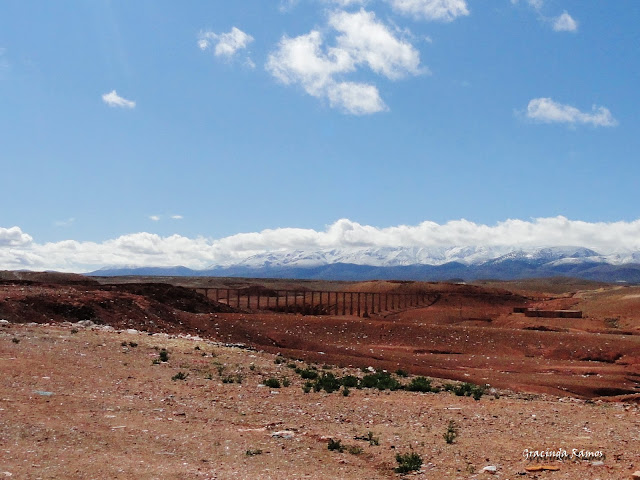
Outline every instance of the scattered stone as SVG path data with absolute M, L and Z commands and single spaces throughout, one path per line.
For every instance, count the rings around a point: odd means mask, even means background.
M 8 320 L 4 319 L 0 319 L 0 325 L 6 325 L 10 323 Z
M 129 334 L 138 334 L 139 332 L 138 330 L 134 329 L 127 329 L 125 332 Z
M 38 391 L 34 391 L 35 394 L 43 396 L 52 396 L 54 392 L 42 391 L 36 390 Z
M 91 327 L 95 325 L 91 320 L 82 320 L 77 322 L 76 321 L 76 325 L 83 327 Z
M 497 467 L 492 465 L 490 466 L 486 466 L 480 471 L 483 472 L 492 474 L 496 474 L 497 472 Z
M 602 461 L 595 461 L 590 464 L 595 467 L 601 466 L 604 466 L 604 462 Z
M 276 438 L 290 439 L 294 437 L 295 433 L 289 430 L 285 430 L 283 431 L 278 431 L 271 434 L 271 437 Z
M 631 477 L 632 479 L 633 480 L 640 480 L 640 470 L 638 470 L 633 473 Z

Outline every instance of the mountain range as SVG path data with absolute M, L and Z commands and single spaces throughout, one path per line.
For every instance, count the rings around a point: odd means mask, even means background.
M 192 269 L 182 266 L 156 267 L 132 266 L 119 266 L 105 267 L 87 274 L 97 276 L 120 276 L 129 275 L 160 276 L 208 276 L 342 280 L 386 279 L 431 281 L 492 279 L 505 280 L 540 277 L 566 276 L 598 281 L 640 283 L 640 252 L 619 252 L 604 254 L 582 247 L 552 247 L 524 249 L 503 246 L 499 247 L 369 247 L 267 252 L 249 257 L 239 262 L 213 265 L 203 269 Z

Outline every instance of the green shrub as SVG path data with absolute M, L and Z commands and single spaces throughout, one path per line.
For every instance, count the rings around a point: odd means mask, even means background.
M 319 377 L 317 370 L 307 369 L 303 369 L 305 370 L 296 371 L 301 377 L 303 379 L 308 379 L 313 380 Z
M 364 388 L 376 388 L 380 390 L 390 390 L 394 391 L 403 388 L 401 384 L 387 372 L 378 372 L 374 374 L 365 375 L 361 380 L 360 385 Z
M 337 451 L 341 453 L 344 452 L 345 448 L 342 444 L 340 440 L 334 441 L 331 437 L 328 442 L 328 450 L 333 451 Z
M 342 393 L 343 397 L 344 395 L 345 397 L 350 395 L 350 391 L 348 387 L 347 386 L 343 386 Z
M 179 380 L 186 380 L 189 374 L 184 372 L 180 371 L 172 377 L 173 382 L 174 381 Z
M 277 379 L 272 377 L 264 381 L 264 385 L 271 388 L 280 388 L 281 386 L 280 381 Z
M 167 350 L 163 348 L 159 353 L 159 360 L 162 362 L 168 362 L 169 360 L 169 355 Z
M 280 364 L 284 363 L 284 360 L 282 358 L 278 357 L 276 357 L 274 361 L 275 364 Z
M 358 377 L 356 377 L 352 375 L 346 375 L 340 379 L 340 381 L 343 386 L 353 388 L 358 386 L 359 381 Z
M 453 444 L 458 434 L 458 430 L 457 426 L 453 420 L 450 420 L 448 426 L 447 430 L 443 435 L 444 438 L 447 444 Z
M 336 378 L 334 374 L 329 372 L 330 373 L 323 373 L 320 377 L 316 379 L 314 386 L 314 391 L 319 391 L 323 389 L 328 393 L 332 393 L 340 389 L 341 385 L 340 381 Z
M 289 387 L 291 383 L 289 379 L 286 377 L 285 376 L 282 380 L 282 385 L 285 387 Z
M 259 455 L 263 453 L 261 449 L 250 449 L 246 451 L 246 456 L 252 456 Z
M 420 392 L 432 392 L 431 381 L 424 377 L 420 376 L 412 379 L 410 383 L 405 387 L 407 391 Z
M 413 471 L 420 470 L 423 462 L 421 456 L 414 452 L 406 454 L 396 454 L 396 460 L 399 466 L 395 468 L 395 473 L 407 473 Z
M 306 381 L 302 388 L 305 394 L 310 393 L 310 392 L 313 387 L 313 383 L 309 381 Z
M 12 340 L 13 343 L 16 344 L 20 343 L 20 339 L 19 339 L 15 337 L 13 337 Z
M 395 373 L 398 377 L 402 377 L 404 378 L 408 377 L 408 372 L 404 371 L 406 370 L 398 369 Z

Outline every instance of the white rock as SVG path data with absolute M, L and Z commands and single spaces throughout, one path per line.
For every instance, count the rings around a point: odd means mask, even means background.
M 139 332 L 138 330 L 134 329 L 127 329 L 125 332 L 129 334 L 138 334 Z
M 1 325 L 5 325 L 11 323 L 8 320 L 4 319 L 0 319 L 0 323 Z
M 640 480 L 640 470 L 638 470 L 633 473 L 631 477 L 634 480 Z
M 590 464 L 593 466 L 604 466 L 604 462 L 602 461 L 595 461 Z
M 480 471 L 483 472 L 489 473 L 491 474 L 495 474 L 497 471 L 497 467 L 492 465 L 490 466 L 486 466 Z
M 90 320 L 81 320 L 76 323 L 76 325 L 84 327 L 90 327 L 94 326 L 94 322 L 93 322 Z

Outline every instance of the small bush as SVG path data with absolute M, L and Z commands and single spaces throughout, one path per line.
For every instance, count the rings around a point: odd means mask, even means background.
M 122 341 L 121 344 L 122 347 L 124 347 L 128 346 L 128 343 L 126 341 Z
M 272 377 L 264 381 L 264 385 L 270 388 L 280 388 L 281 386 L 280 381 L 277 379 Z
M 395 473 L 407 473 L 413 471 L 420 470 L 423 462 L 421 456 L 414 452 L 406 454 L 396 454 L 396 460 L 399 466 L 395 468 Z
M 256 366 L 253 364 L 252 363 L 249 367 L 250 370 L 253 371 L 255 370 Z
M 343 386 L 342 393 L 343 397 L 344 395 L 345 397 L 350 395 L 350 391 L 348 387 L 347 386 Z
M 404 378 L 408 377 L 408 372 L 404 371 L 406 370 L 398 369 L 395 373 L 398 377 L 402 377 Z
M 264 452 L 260 449 L 250 449 L 246 451 L 246 456 L 254 456 L 262 454 Z
M 328 442 L 328 450 L 333 451 L 337 451 L 341 453 L 344 452 L 345 448 L 342 444 L 340 440 L 334 441 L 331 437 Z
M 168 362 L 169 360 L 169 355 L 167 350 L 163 348 L 159 353 L 159 360 L 162 362 Z
M 322 366 L 322 369 L 325 370 L 332 370 L 334 366 L 326 364 Z
M 80 331 L 76 328 L 72 328 L 70 332 L 72 334 L 76 334 Z
M 297 367 L 295 363 L 289 363 L 288 362 L 287 367 L 292 369 L 296 369 Z
M 379 438 L 374 436 L 373 432 L 369 431 L 366 436 L 356 436 L 355 439 L 358 440 L 368 441 L 370 446 L 378 446 L 379 444 Z
M 289 387 L 291 383 L 289 379 L 286 377 L 285 376 L 282 380 L 282 386 L 285 387 Z
M 190 375 L 187 373 L 183 373 L 185 372 L 180 371 L 172 377 L 173 382 L 174 381 L 179 380 L 186 380 L 186 378 Z
M 301 377 L 302 379 L 306 379 L 313 380 L 319 377 L 317 370 L 308 369 L 304 369 L 297 372 Z
M 360 385 L 364 388 L 376 388 L 380 390 L 390 390 L 394 391 L 403 388 L 401 384 L 387 372 L 378 372 L 374 374 L 365 375 L 361 380 Z
M 343 386 L 353 388 L 358 386 L 359 380 L 358 378 L 352 375 L 346 375 L 340 379 L 341 382 Z
M 447 430 L 443 435 L 444 438 L 447 444 L 453 444 L 458 434 L 458 429 L 456 423 L 452 420 L 450 420 L 448 426 Z
M 284 363 L 284 359 L 280 358 L 281 357 L 276 357 L 274 361 L 275 362 L 273 363 L 278 365 Z
M 129 342 L 129 346 L 133 348 L 134 348 L 138 346 L 138 343 L 134 342 Z
M 313 383 L 309 381 L 306 381 L 302 388 L 305 394 L 310 393 L 310 392 L 313 387 Z
M 424 377 L 420 376 L 412 379 L 410 383 L 405 387 L 407 391 L 419 392 L 423 392 L 427 393 L 432 391 L 431 381 Z
M 359 446 L 355 445 L 352 445 L 347 447 L 347 452 L 353 455 L 358 455 L 362 454 L 364 450 Z
M 328 393 L 332 393 L 340 389 L 341 383 L 333 374 L 329 372 L 330 373 L 323 373 L 316 381 L 314 387 L 314 391 L 319 391 L 323 389 Z
M 20 339 L 19 339 L 15 337 L 13 337 L 12 340 L 13 343 L 16 344 L 20 343 Z

